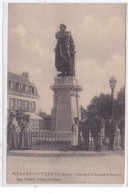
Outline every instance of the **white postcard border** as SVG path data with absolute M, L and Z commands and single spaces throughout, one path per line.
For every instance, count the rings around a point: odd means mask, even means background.
M 0 111 L 0 113 L 4 116 L 0 118 L 0 122 L 3 126 L 1 127 L 3 135 L 2 149 L 1 152 L 3 152 L 3 161 L 2 159 L 3 167 L 2 175 L 3 177 L 3 186 L 12 187 L 21 187 L 21 185 L 19 184 L 7 184 L 6 181 L 6 131 L 7 125 L 6 121 L 7 115 L 7 70 L 7 62 L 8 64 L 7 57 L 7 47 L 8 39 L 7 41 L 8 35 L 7 36 L 8 28 L 8 3 L 46 3 L 46 1 L 40 0 L 3 0 L 3 4 L 1 3 L 0 2 L 0 7 L 2 4 L 3 10 L 4 8 L 3 15 L 4 20 L 3 25 L 3 58 L 3 69 L 1 66 L 0 71 L 1 74 L 2 72 L 3 77 L 0 76 L 0 83 L 3 81 L 2 87 L 3 86 L 2 94 L 0 93 L 2 96 L 2 101 L 0 101 L 0 105 L 4 105 L 2 106 L 3 108 L 1 113 Z M 128 133 L 128 119 L 126 116 L 126 128 L 127 130 L 125 132 L 125 163 L 126 168 L 125 169 L 125 183 L 120 185 L 121 184 L 97 184 L 99 185 L 91 184 L 78 184 L 80 185 L 72 184 L 68 185 L 62 184 L 64 185 L 58 184 L 57 186 L 69 186 L 69 187 L 76 186 L 88 187 L 93 186 L 103 187 L 106 186 L 116 186 L 120 187 L 128 185 L 128 137 L 127 139 Z M 68 3 L 66 2 L 77 3 L 79 2 L 84 3 L 128 3 L 128 1 L 122 1 L 118 0 L 112 1 L 96 1 L 92 0 L 88 1 L 68 1 L 64 0 L 60 3 Z M 22 186 L 33 187 L 38 187 L 43 186 L 47 187 L 50 186 L 57 187 L 55 186 L 57 185 L 50 184 L 52 185 L 42 184 L 22 184 Z M 126 115 L 128 115 L 128 104 L 127 106 L 128 100 L 128 78 L 126 75 Z M 128 72 L 128 57 L 127 52 L 128 42 L 128 38 L 126 38 L 126 72 Z M 127 10 L 127 25 L 126 23 L 127 28 L 126 37 L 128 37 L 128 7 Z M 49 0 L 51 1 L 47 1 L 47 3 L 59 3 L 61 2 L 59 1 L 55 1 Z M 1 14 L 0 17 L 1 19 Z

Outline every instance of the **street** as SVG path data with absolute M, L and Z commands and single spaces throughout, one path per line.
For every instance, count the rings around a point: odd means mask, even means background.
M 78 183 L 81 184 L 122 184 L 124 176 L 124 155 L 123 151 L 109 152 L 110 151 L 97 152 L 91 151 L 87 152 L 83 151 L 70 151 L 66 152 L 62 151 L 58 151 L 30 150 L 18 150 L 14 151 L 9 151 L 7 155 L 7 184 L 25 184 L 23 183 L 31 184 L 61 184 L 59 183 L 70 184 Z

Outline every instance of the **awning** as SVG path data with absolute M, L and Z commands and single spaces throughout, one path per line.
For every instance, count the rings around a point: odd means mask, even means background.
M 43 118 L 36 114 L 35 113 L 25 112 L 25 114 L 30 116 L 30 120 L 43 120 Z

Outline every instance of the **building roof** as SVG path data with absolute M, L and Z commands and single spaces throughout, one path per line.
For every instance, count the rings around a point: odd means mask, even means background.
M 8 72 L 8 79 L 9 79 L 20 82 L 31 84 L 29 80 L 22 76 L 11 72 Z
M 8 79 L 21 83 L 29 84 L 30 85 L 34 87 L 35 89 L 35 95 L 38 96 L 39 96 L 36 86 L 32 83 L 26 78 L 21 75 L 15 74 L 17 73 L 8 72 Z

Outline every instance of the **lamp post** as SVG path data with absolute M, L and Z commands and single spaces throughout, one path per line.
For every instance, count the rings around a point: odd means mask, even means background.
M 114 119 L 114 91 L 116 84 L 117 81 L 113 75 L 109 80 L 109 84 L 111 89 L 111 93 L 112 107 L 112 122 Z

